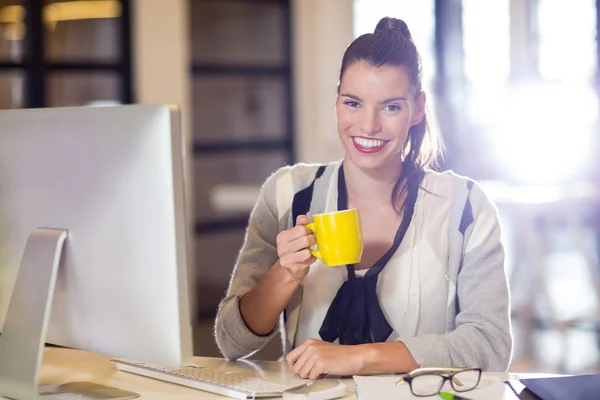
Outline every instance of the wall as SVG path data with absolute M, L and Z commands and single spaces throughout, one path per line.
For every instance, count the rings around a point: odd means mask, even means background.
M 305 162 L 325 162 L 341 158 L 343 154 L 337 135 L 335 116 L 335 99 L 342 56 L 344 51 L 353 39 L 353 0 L 292 0 L 293 19 L 292 17 L 293 40 L 295 108 L 297 160 Z
M 158 103 L 171 102 L 180 105 L 184 113 L 184 122 L 186 134 L 189 130 L 188 115 L 190 107 L 189 56 L 188 0 L 133 0 L 132 4 L 133 24 L 135 97 L 139 103 Z
M 191 110 L 189 44 L 189 0 L 132 0 L 133 31 L 132 35 L 134 91 L 134 98 L 137 103 L 147 104 L 168 103 L 178 105 L 182 111 L 183 134 L 187 149 L 191 148 L 190 120 Z M 191 233 L 194 219 L 193 178 L 189 172 L 186 183 L 187 197 L 187 211 Z M 194 255 L 193 236 L 190 236 L 189 247 L 190 282 L 194 282 Z M 187 171 L 192 171 L 193 157 L 188 156 Z
M 191 110 L 189 44 L 188 10 L 189 0 L 132 0 L 133 32 L 133 56 L 134 98 L 137 103 L 147 104 L 166 103 L 176 104 L 181 108 L 183 117 L 183 134 L 190 149 L 190 118 Z

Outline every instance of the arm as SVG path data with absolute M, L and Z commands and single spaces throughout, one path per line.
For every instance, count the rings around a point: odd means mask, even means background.
M 504 253 L 496 207 L 487 199 L 480 187 L 476 185 L 471 190 L 471 202 L 474 221 L 466 230 L 463 257 L 457 280 L 455 330 L 444 335 L 428 335 L 401 339 L 417 362 L 421 367 L 440 366 L 467 366 L 480 367 L 489 371 L 505 371 L 508 367 L 512 352 L 512 338 L 510 329 L 509 302 L 508 286 L 504 268 Z
M 215 335 L 217 344 L 224 357 L 231 359 L 235 359 L 252 354 L 264 346 L 277 332 L 276 326 L 266 335 L 257 335 L 249 329 L 242 318 L 240 310 L 240 299 L 253 288 L 277 260 L 276 237 L 279 231 L 279 226 L 274 198 L 276 187 L 277 174 L 273 174 L 265 183 L 262 188 L 256 204 L 251 214 L 244 244 L 236 261 L 226 296 L 219 305 L 215 325 Z
M 360 345 L 363 360 L 363 364 L 360 372 L 363 373 L 375 372 L 380 373 L 389 373 L 408 372 L 419 367 L 406 346 L 401 342 L 386 343 L 376 343 Z
M 369 373 L 386 373 L 407 372 L 418 367 L 405 345 L 400 342 L 362 344 L 358 345 L 341 345 L 315 339 L 310 339 L 288 353 L 286 359 L 291 370 L 303 378 L 316 379 L 326 375 L 344 376 Z
M 250 330 L 257 335 L 262 336 L 267 335 L 274 329 L 281 314 L 301 282 L 291 276 L 281 265 L 278 260 L 266 273 L 256 286 L 249 290 L 246 294 L 242 296 L 239 302 L 240 313 L 244 321 Z
M 303 225 L 308 223 L 306 216 L 298 216 L 298 226 L 279 232 L 280 228 L 276 213 L 275 194 L 276 174 L 263 185 L 259 199 L 251 215 L 244 245 L 237 261 L 227 295 L 220 305 L 215 326 L 215 334 L 218 346 L 226 358 L 234 359 L 246 356 L 260 349 L 276 334 L 279 317 L 300 285 L 310 266 L 315 260 L 307 248 L 314 243 L 314 237 Z
M 309 222 L 305 215 L 298 216 L 297 226 L 289 230 L 284 230 L 277 235 L 277 252 L 280 259 L 273 265 L 253 288 L 241 297 L 239 306 L 242 318 L 250 330 L 257 335 L 266 335 L 274 329 L 281 314 L 307 274 L 309 266 L 316 260 L 307 248 L 315 242 L 314 236 L 308 232 L 304 226 Z

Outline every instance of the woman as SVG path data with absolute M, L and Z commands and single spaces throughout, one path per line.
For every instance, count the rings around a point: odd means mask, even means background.
M 336 106 L 338 133 L 345 152 L 344 160 L 325 165 L 298 165 L 282 168 L 266 181 L 251 216 L 245 243 L 238 258 L 228 292 L 219 307 L 215 330 L 218 345 L 226 358 L 235 359 L 253 354 L 280 331 L 287 360 L 294 372 L 304 378 L 316 379 L 324 375 L 353 375 L 369 371 L 404 372 L 419 367 L 448 366 L 468 366 L 497 371 L 507 370 L 512 350 L 507 283 L 504 268 L 504 255 L 496 209 L 474 182 L 450 172 L 438 173 L 427 168 L 438 155 L 427 126 L 419 56 L 405 22 L 384 17 L 373 33 L 360 36 L 347 48 L 342 61 Z M 358 207 L 363 228 L 364 250 L 360 264 L 328 268 L 307 250 L 316 240 L 305 226 L 314 214 Z

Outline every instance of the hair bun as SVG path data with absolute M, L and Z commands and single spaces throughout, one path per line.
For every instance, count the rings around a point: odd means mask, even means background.
M 404 21 L 396 18 L 385 17 L 380 20 L 376 26 L 374 33 L 378 33 L 387 30 L 393 30 L 398 31 L 405 37 L 412 39 L 411 34 L 407 25 Z

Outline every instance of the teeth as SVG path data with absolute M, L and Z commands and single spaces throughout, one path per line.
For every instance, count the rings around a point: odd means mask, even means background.
M 356 143 L 362 147 L 367 148 L 379 147 L 386 143 L 385 141 L 381 140 L 366 139 L 364 138 L 358 137 L 354 137 L 353 139 Z

